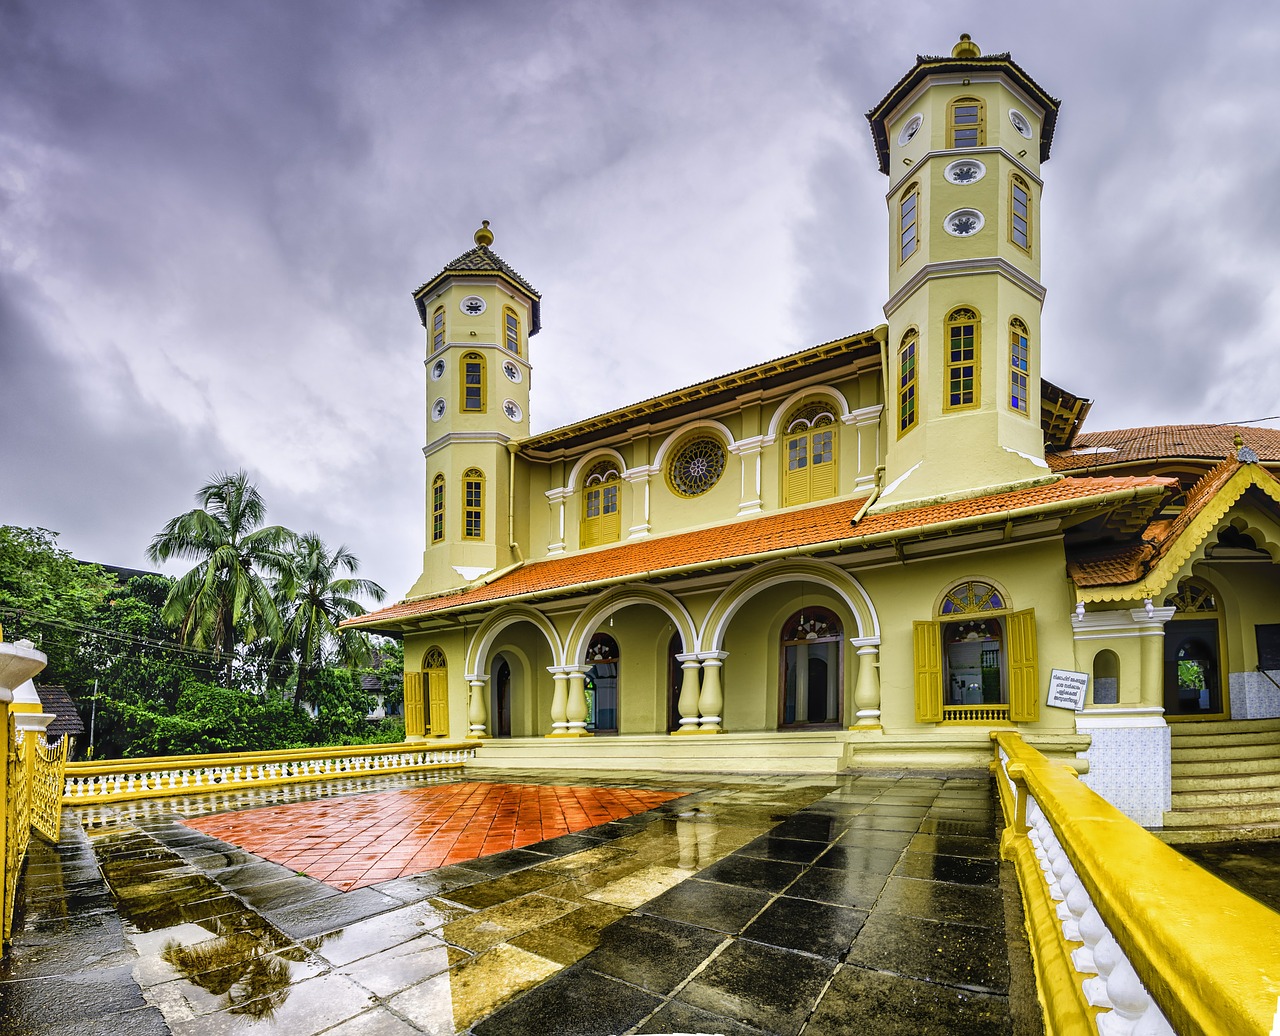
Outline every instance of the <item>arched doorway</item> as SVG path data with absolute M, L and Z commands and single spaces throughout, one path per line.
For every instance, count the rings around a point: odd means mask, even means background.
M 675 633 L 670 638 L 667 651 L 668 659 L 667 672 L 668 732 L 679 730 L 681 717 L 679 709 L 679 702 L 684 676 L 682 663 L 677 656 L 684 650 L 680 633 Z
M 1175 616 L 1166 623 L 1164 642 L 1164 703 L 1166 715 L 1171 717 L 1220 716 L 1225 710 L 1222 692 L 1219 629 L 1219 613 L 1216 593 L 1208 583 L 1198 579 L 1183 579 L 1174 594 L 1166 598 L 1165 604 L 1176 608 Z
M 596 633 L 590 641 L 584 661 L 589 665 L 586 675 L 586 687 L 589 709 L 587 721 L 587 729 L 596 733 L 612 734 L 618 732 L 618 711 L 619 693 L 618 680 L 620 652 L 616 641 L 608 634 Z
M 795 613 L 783 623 L 780 646 L 779 727 L 837 725 L 842 723 L 843 705 L 843 629 L 839 618 L 831 611 L 818 607 L 810 607 Z
M 498 655 L 492 682 L 493 692 L 491 732 L 494 737 L 506 738 L 511 736 L 512 667 L 504 656 Z
M 411 718 L 409 701 L 406 695 L 406 730 L 411 729 L 411 724 L 425 724 L 426 731 L 435 737 L 443 737 L 449 734 L 448 715 L 448 677 L 446 656 L 438 646 L 432 646 L 426 653 L 423 664 L 425 703 L 420 692 L 414 705 L 418 712 Z

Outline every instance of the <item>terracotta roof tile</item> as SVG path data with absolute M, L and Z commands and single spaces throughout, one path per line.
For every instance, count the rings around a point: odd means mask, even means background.
M 1175 458 L 1214 460 L 1235 457 L 1234 437 L 1239 434 L 1245 444 L 1253 449 L 1263 463 L 1280 462 L 1280 429 L 1230 425 L 1166 425 L 1077 434 L 1071 449 L 1048 455 L 1047 460 L 1052 470 L 1064 472 L 1144 461 Z
M 864 516 L 855 529 L 850 525 L 864 499 L 847 499 L 798 510 L 775 513 L 708 528 L 649 538 L 585 552 L 528 562 L 489 583 L 418 600 L 402 602 L 343 624 L 366 626 L 391 625 L 417 616 L 519 596 L 583 588 L 593 584 L 674 572 L 684 568 L 750 559 L 769 552 L 793 548 L 815 552 L 838 543 L 851 549 L 880 539 L 946 522 L 998 518 L 1018 509 L 1084 502 L 1089 499 L 1145 489 L 1164 489 L 1173 483 L 1165 478 L 1127 477 L 1065 478 L 1045 485 L 911 509 Z
M 1079 555 L 1068 561 L 1068 572 L 1074 582 L 1080 587 L 1122 585 L 1138 582 L 1154 567 L 1194 520 L 1227 484 L 1243 465 L 1233 456 L 1220 462 L 1202 476 L 1188 492 L 1185 505 L 1175 519 L 1154 519 L 1142 532 L 1140 542 L 1109 550 Z M 1280 479 L 1260 468 L 1266 478 Z

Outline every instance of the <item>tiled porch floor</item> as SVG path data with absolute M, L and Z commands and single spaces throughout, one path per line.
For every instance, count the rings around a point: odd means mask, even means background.
M 724 776 L 572 773 L 520 773 L 520 785 L 611 792 L 642 790 L 668 799 L 654 808 L 526 845 L 345 891 L 187 826 L 263 800 L 177 800 L 65 817 L 63 845 L 35 847 L 24 878 L 25 920 L 0 978 L 0 1033 L 153 1036 L 233 1033 L 352 1036 L 411 1034 L 603 1036 L 643 1033 L 717 1033 L 723 1036 L 829 1036 L 833 1034 L 1036 1033 L 1040 1022 L 1017 904 L 997 857 L 997 822 L 987 778 Z M 503 784 L 512 774 L 470 771 L 456 780 L 384 782 L 296 794 L 309 801 L 282 807 L 282 816 L 357 809 L 399 790 L 452 792 L 465 802 L 465 785 Z M 592 793 L 577 801 L 623 801 Z
M 528 845 L 640 813 L 675 798 L 678 793 L 632 789 L 462 782 L 449 785 L 395 790 L 301 804 L 277 805 L 190 819 L 188 826 L 345 891 Z

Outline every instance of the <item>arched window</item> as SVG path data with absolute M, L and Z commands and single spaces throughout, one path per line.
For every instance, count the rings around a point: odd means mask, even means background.
M 1010 405 L 1013 410 L 1025 415 L 1029 414 L 1029 342 L 1027 325 L 1020 319 L 1016 317 L 1010 321 Z
M 1108 648 L 1096 653 L 1093 664 L 1093 704 L 1117 704 L 1119 700 L 1119 659 L 1117 654 Z
M 1214 588 L 1202 579 L 1188 578 L 1180 581 L 1175 592 L 1166 597 L 1164 604 L 1178 609 L 1165 625 L 1164 646 L 1165 675 L 1164 684 L 1164 703 L 1166 716 L 1220 715 L 1226 711 L 1222 691 L 1222 682 L 1218 600 Z
M 483 412 L 486 408 L 486 360 L 480 353 L 472 352 L 464 355 L 462 360 L 461 409 L 465 412 Z
M 506 349 L 517 355 L 521 354 L 519 318 L 514 309 L 510 307 L 504 307 L 504 328 Z
M 431 496 L 432 531 L 431 535 L 432 543 L 443 541 L 445 530 L 445 479 L 443 474 L 437 474 L 432 481 Z
M 835 495 L 837 488 L 836 437 L 837 422 L 835 406 L 828 400 L 805 401 L 791 412 L 785 423 L 785 445 L 787 464 L 784 476 L 783 507 L 824 499 Z
M 985 142 L 985 107 L 982 100 L 974 97 L 962 97 L 952 101 L 948 107 L 947 144 L 948 148 L 966 148 L 983 146 Z
M 793 614 L 782 626 L 780 648 L 779 726 L 783 727 L 834 724 L 841 724 L 843 715 L 842 626 L 836 614 L 824 608 L 810 607 Z
M 504 656 L 498 655 L 496 661 L 493 678 L 492 731 L 494 737 L 502 738 L 511 736 L 512 667 Z
M 485 476 L 479 469 L 473 468 L 465 472 L 463 478 L 463 537 L 469 539 L 478 539 L 483 537 L 484 512 L 484 494 Z
M 1030 251 L 1031 245 L 1031 216 L 1030 189 L 1026 181 L 1016 174 L 1012 174 L 1010 182 L 1010 240 L 1020 248 Z
M 432 353 L 439 351 L 445 345 L 445 311 L 443 306 L 439 306 L 434 311 L 432 319 Z
M 583 480 L 582 495 L 582 514 L 580 526 L 580 546 L 584 548 L 615 541 L 620 537 L 620 495 L 621 479 L 617 463 L 613 458 L 607 458 L 594 465 Z
M 917 722 L 965 722 L 969 723 L 1032 722 L 1038 718 L 1039 698 L 1034 610 L 1012 611 L 1000 591 L 990 583 L 972 580 L 955 585 L 943 595 L 935 620 L 913 623 Z
M 620 653 L 616 641 L 609 635 L 596 632 L 589 644 L 584 661 L 590 666 L 586 675 L 586 688 L 589 699 L 588 729 L 598 732 L 617 732 L 619 695 L 618 680 Z
M 918 331 L 912 327 L 902 337 L 899 354 L 898 422 L 900 435 L 914 427 L 918 420 L 917 399 L 917 363 Z
M 444 737 L 448 735 L 448 685 L 446 656 L 438 646 L 432 646 L 426 652 L 422 665 L 422 672 L 405 672 L 404 706 L 406 737 L 419 737 L 429 732 L 434 736 Z
M 900 196 L 899 211 L 900 262 L 905 262 L 916 250 L 919 243 L 918 224 L 919 185 L 913 182 Z
M 944 410 L 952 410 L 976 406 L 979 401 L 978 374 L 980 359 L 980 321 L 977 312 L 972 308 L 962 307 L 954 310 L 948 315 L 945 324 L 946 355 L 945 378 L 946 394 Z

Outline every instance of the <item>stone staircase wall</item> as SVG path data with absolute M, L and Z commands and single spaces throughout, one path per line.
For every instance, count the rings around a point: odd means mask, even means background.
M 1171 809 L 1164 814 L 1164 826 L 1158 833 L 1168 843 L 1226 841 L 1240 839 L 1280 838 L 1280 719 L 1245 721 L 1206 721 L 1171 724 Z

